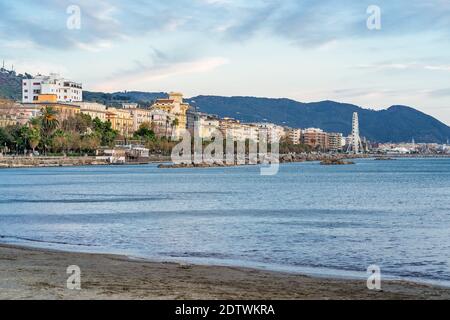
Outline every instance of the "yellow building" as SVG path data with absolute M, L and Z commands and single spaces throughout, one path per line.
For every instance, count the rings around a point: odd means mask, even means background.
M 57 103 L 57 95 L 55 94 L 42 94 L 38 95 L 37 103 Z
M 58 118 L 61 122 L 71 117 L 73 117 L 81 112 L 80 107 L 75 105 L 60 103 L 24 103 L 22 104 L 25 109 L 36 109 L 40 110 L 49 107 L 56 111 L 58 114 Z
M 0 113 L 0 128 L 10 126 L 17 124 L 17 120 L 5 115 L 1 115 Z
M 187 112 L 189 108 L 189 104 L 183 102 L 183 95 L 180 93 L 171 92 L 168 99 L 159 99 L 153 104 L 152 108 L 159 109 L 175 117 L 174 122 L 170 125 L 173 127 L 172 138 L 176 140 L 180 139 L 183 135 L 187 128 Z
M 133 119 L 133 131 L 137 131 L 142 124 L 147 123 L 151 123 L 152 121 L 152 113 L 150 109 L 145 109 L 139 108 L 137 103 L 123 103 L 122 105 L 123 109 L 128 111 L 131 115 Z
M 131 136 L 134 132 L 134 121 L 132 116 L 128 109 L 124 109 L 112 108 L 108 108 L 106 114 L 106 120 L 111 123 L 113 129 L 118 131 L 121 135 L 126 136 Z
M 93 119 L 97 118 L 103 122 L 107 121 L 106 113 L 107 114 L 107 106 L 99 103 L 91 102 L 76 102 L 72 104 L 79 106 L 82 114 L 86 114 L 90 116 Z

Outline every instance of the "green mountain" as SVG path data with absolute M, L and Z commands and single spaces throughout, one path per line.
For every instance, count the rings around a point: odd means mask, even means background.
M 410 141 L 414 138 L 416 142 L 430 142 L 445 143 L 450 137 L 450 127 L 434 118 L 415 109 L 405 106 L 393 106 L 385 110 L 376 111 L 359 107 L 359 106 L 331 101 L 325 101 L 310 103 L 303 103 L 287 99 L 275 99 L 248 97 L 199 96 L 187 100 L 193 105 L 197 107 L 200 111 L 215 114 L 221 117 L 232 117 L 247 122 L 262 122 L 267 121 L 282 125 L 301 128 L 316 127 L 329 132 L 341 132 L 345 135 L 351 133 L 352 112 L 358 112 L 360 125 L 361 135 L 372 141 L 385 142 L 403 142 Z
M 430 116 L 410 107 L 404 106 L 393 106 L 385 110 L 376 111 L 362 108 L 356 105 L 327 101 L 304 103 L 288 99 L 274 99 L 268 98 L 246 97 L 198 96 L 186 100 L 200 111 L 222 117 L 230 117 L 246 122 L 270 122 L 296 128 L 318 127 L 328 132 L 340 132 L 346 135 L 350 134 L 353 111 L 359 113 L 361 135 L 372 141 L 385 142 L 405 142 L 410 141 L 414 138 L 416 142 L 430 142 L 445 143 L 450 137 L 450 127 Z M 85 93 L 85 100 L 89 100 L 93 97 L 103 97 L 105 103 L 119 100 L 137 102 L 143 105 L 148 105 L 158 98 L 164 98 L 169 96 L 165 93 L 131 92 L 120 92 L 111 94 Z
M 386 142 L 403 142 L 410 141 L 414 138 L 416 142 L 430 142 L 445 143 L 450 137 L 450 127 L 432 117 L 407 106 L 393 106 L 385 110 L 376 111 L 362 108 L 356 105 L 327 101 L 304 103 L 288 99 L 277 99 L 249 97 L 198 96 L 186 100 L 200 111 L 222 117 L 231 117 L 246 122 L 270 122 L 286 126 L 300 128 L 317 127 L 329 132 L 341 132 L 347 136 L 351 131 L 351 121 L 353 112 L 358 112 L 360 120 L 360 126 L 361 134 L 371 141 Z M 83 96 L 85 101 L 94 101 L 110 105 L 118 105 L 122 102 L 134 102 L 144 106 L 150 105 L 155 99 L 168 97 L 165 92 L 141 92 L 137 91 L 108 93 L 84 91 Z M 21 100 L 21 82 L 23 78 L 31 78 L 28 74 L 23 75 L 0 68 L 0 97 Z

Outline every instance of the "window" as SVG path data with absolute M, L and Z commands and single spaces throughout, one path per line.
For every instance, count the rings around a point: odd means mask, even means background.
M 28 96 L 25 96 L 24 99 L 28 99 Z
M 23 91 L 26 93 L 28 93 L 28 90 L 26 89 Z

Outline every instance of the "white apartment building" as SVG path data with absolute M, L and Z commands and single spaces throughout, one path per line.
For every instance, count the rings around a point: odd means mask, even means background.
M 216 132 L 220 132 L 220 123 L 219 119 L 209 116 L 205 115 L 201 115 L 197 121 L 195 125 L 199 127 L 198 129 L 199 131 L 200 138 L 205 139 L 205 140 L 212 139 L 214 135 Z
M 54 96 L 54 101 L 63 103 L 82 102 L 82 84 L 65 79 L 56 74 L 51 74 L 48 76 L 38 75 L 31 79 L 24 79 L 22 82 L 22 103 L 35 103 L 39 102 L 39 96 Z
M 300 129 L 290 129 L 288 132 L 288 136 L 289 140 L 292 144 L 297 145 L 301 143 L 301 136 L 302 130 Z
M 267 136 L 267 141 L 270 143 L 279 141 L 284 137 L 286 136 L 286 132 L 284 127 L 271 123 L 257 123 L 256 126 L 258 127 L 260 135 L 261 137 L 261 134 Z

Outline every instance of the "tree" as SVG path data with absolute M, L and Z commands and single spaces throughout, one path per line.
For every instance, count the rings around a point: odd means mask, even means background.
M 134 137 L 138 139 L 143 139 L 147 141 L 151 140 L 155 140 L 156 138 L 155 134 L 150 123 L 146 122 L 142 124 L 141 124 L 138 130 L 134 133 Z
M 52 151 L 58 153 L 67 151 L 70 149 L 70 145 L 69 141 L 70 139 L 69 134 L 64 131 L 60 130 L 59 130 L 54 133 L 54 134 L 51 139 L 51 143 Z
M 42 116 L 41 115 L 42 123 L 42 128 L 46 136 L 48 137 L 57 129 L 59 125 L 59 121 L 57 117 L 57 111 L 56 111 L 51 107 L 46 107 L 41 110 Z
M 81 149 L 83 152 L 90 153 L 94 152 L 99 148 L 100 144 L 100 138 L 93 134 L 91 135 L 87 135 L 82 138 L 81 143 Z
M 28 135 L 28 142 L 30 147 L 33 151 L 34 154 L 35 150 L 35 149 L 39 144 L 41 140 L 41 136 L 40 129 L 38 128 L 30 128 Z
M 67 119 L 63 121 L 62 126 L 61 126 L 63 130 L 68 131 L 74 131 L 83 134 L 87 133 L 89 130 L 93 128 L 94 124 L 92 119 L 89 115 L 85 114 L 76 114 L 76 115 Z
M 51 107 L 46 107 L 41 110 L 42 115 L 41 116 L 41 132 L 44 148 L 44 152 L 46 152 L 48 148 L 52 143 L 51 138 L 51 136 L 58 127 L 59 125 L 59 121 L 57 117 L 57 111 L 56 111 Z
M 101 145 L 105 146 L 109 146 L 113 145 L 114 142 L 118 135 L 118 131 L 112 129 L 112 124 L 108 121 L 103 123 L 100 119 L 96 118 L 93 122 L 94 126 L 94 130 L 95 134 L 99 137 L 101 141 Z
M 4 149 L 8 148 L 11 149 L 11 146 L 15 143 L 12 141 L 14 141 L 12 136 L 7 128 L 1 128 L 0 126 L 0 148 Z

